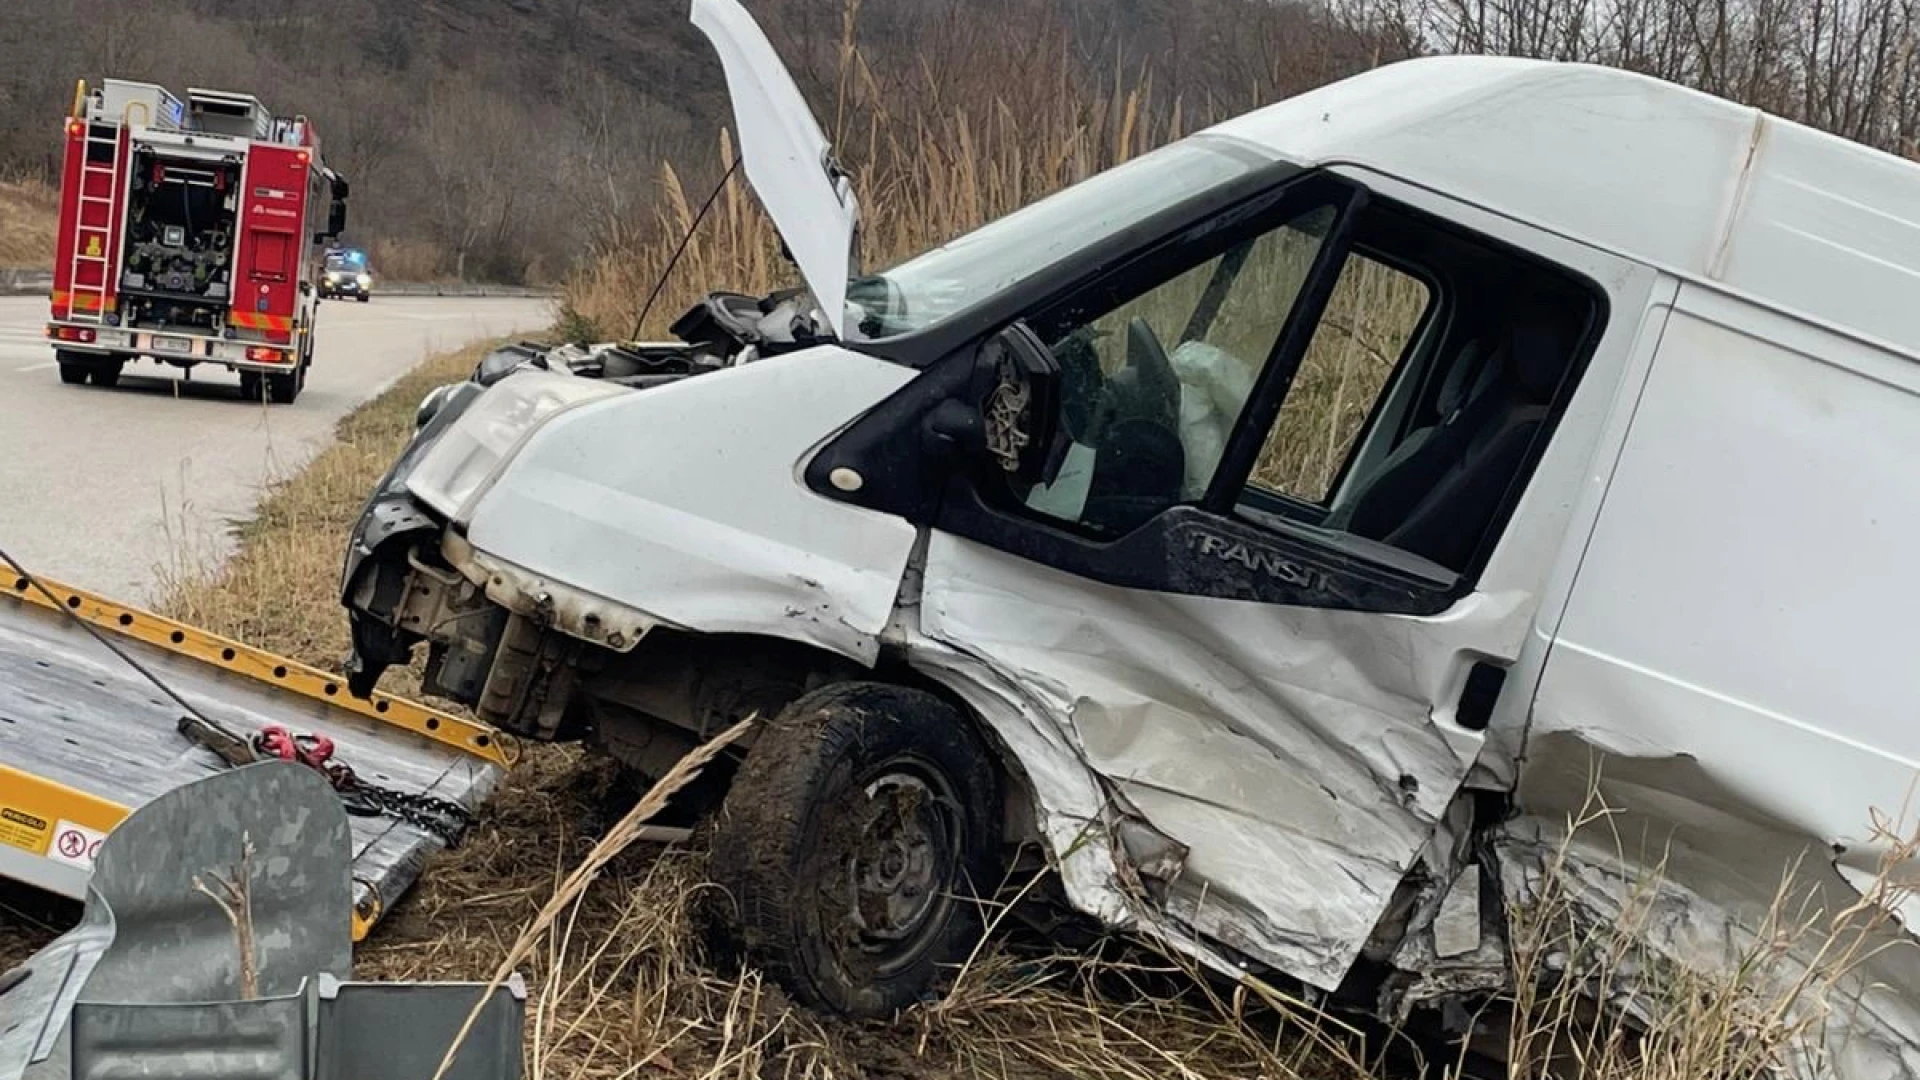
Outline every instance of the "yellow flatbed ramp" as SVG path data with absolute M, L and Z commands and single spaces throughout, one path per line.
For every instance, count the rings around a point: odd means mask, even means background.
M 487 726 L 387 695 L 355 700 L 339 677 L 44 578 L 32 581 L 0 566 L 0 876 L 82 900 L 96 846 L 131 810 L 180 785 L 229 768 L 225 761 L 178 731 L 184 708 L 115 651 L 130 657 L 207 718 L 248 739 L 272 725 L 333 740 L 335 756 L 368 783 L 399 792 L 432 796 L 476 814 L 515 759 L 517 744 Z M 354 940 L 360 940 L 394 900 L 415 884 L 428 858 L 445 843 L 434 831 L 392 816 L 352 816 L 355 885 Z

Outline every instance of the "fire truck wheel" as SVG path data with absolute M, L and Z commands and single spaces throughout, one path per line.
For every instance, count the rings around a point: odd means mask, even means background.
M 62 360 L 59 364 L 59 372 L 62 383 L 69 385 L 82 385 L 86 383 L 88 375 L 88 370 L 84 365 Z
M 90 374 L 93 385 L 103 388 L 111 388 L 116 386 L 121 374 L 124 362 L 120 361 L 108 361 L 92 368 Z
M 303 380 L 300 371 L 285 374 L 270 374 L 266 376 L 269 399 L 272 403 L 284 405 L 292 404 L 299 394 Z
M 262 398 L 263 383 L 261 375 L 257 372 L 243 370 L 240 374 L 240 396 L 245 400 L 257 402 Z

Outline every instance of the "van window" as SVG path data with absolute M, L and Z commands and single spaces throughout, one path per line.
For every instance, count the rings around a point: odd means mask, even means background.
M 1316 206 L 1103 310 L 1084 312 L 1053 345 L 1065 373 L 1062 408 L 1069 434 L 1083 447 L 1109 447 L 1114 458 L 1103 470 L 1176 471 L 1172 487 L 1182 499 L 1197 499 L 1204 494 L 1253 384 L 1282 330 L 1336 214 L 1332 205 Z M 1050 490 L 1030 495 L 1029 506 L 1043 513 L 1062 514 L 1099 529 L 1118 524 L 1102 515 L 1132 513 L 1115 502 L 1095 507 L 1091 517 L 1061 505 Z M 1155 502 L 1128 503 L 1132 509 L 1153 510 Z
M 1059 424 L 1071 441 L 1056 479 L 1016 494 L 1026 512 L 1093 538 L 1119 538 L 1174 506 L 1226 499 L 1213 510 L 1363 559 L 1377 559 L 1444 584 L 1457 578 L 1498 534 L 1498 522 L 1532 467 L 1563 381 L 1572 369 L 1598 302 L 1581 284 L 1516 255 L 1375 200 L 1357 213 L 1351 247 L 1339 256 L 1332 293 L 1289 380 L 1278 344 L 1337 215 L 1331 207 L 1295 209 L 1284 220 L 1244 224 L 1241 236 L 1201 227 L 1193 243 L 1092 286 L 1029 320 L 1062 365 Z
M 1293 385 L 1255 463 L 1250 482 L 1255 488 L 1317 504 L 1324 503 L 1348 461 L 1366 422 L 1378 406 L 1390 380 L 1429 313 L 1432 295 L 1428 286 L 1418 278 L 1357 253 L 1346 259 L 1328 306 L 1293 381 Z

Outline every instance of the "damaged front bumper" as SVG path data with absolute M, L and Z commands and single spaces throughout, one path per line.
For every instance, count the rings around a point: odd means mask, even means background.
M 446 523 L 409 492 L 406 481 L 427 453 L 486 389 L 476 378 L 438 388 L 424 399 L 416 416 L 416 434 L 372 491 L 351 531 L 339 585 L 341 601 L 348 610 L 352 645 L 345 667 L 350 692 L 357 697 L 368 697 L 389 665 L 406 663 L 419 636 L 404 631 L 395 618 L 409 579 L 407 554 L 416 544 L 440 538 Z
M 389 666 L 406 664 L 421 641 L 430 641 L 427 690 L 477 709 L 489 687 L 524 686 L 521 675 L 495 670 L 500 652 L 528 654 L 511 663 L 538 661 L 546 628 L 618 652 L 632 648 L 653 622 L 643 616 L 585 595 L 561 582 L 544 580 L 474 551 L 446 512 L 448 506 L 414 494 L 414 482 L 438 446 L 496 385 L 524 368 L 570 376 L 610 392 L 640 389 L 719 367 L 720 362 L 695 350 L 672 346 L 563 346 L 553 349 L 522 342 L 487 353 L 467 380 L 435 389 L 423 399 L 415 418 L 416 433 L 371 494 L 351 530 L 339 585 L 341 602 L 349 612 L 351 651 L 344 665 L 351 694 L 366 697 Z M 527 705 L 519 701 L 493 701 L 480 712 L 499 724 Z M 569 395 L 588 401 L 603 392 Z

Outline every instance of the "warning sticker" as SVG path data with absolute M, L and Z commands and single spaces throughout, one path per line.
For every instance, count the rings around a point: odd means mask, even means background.
M 47 854 L 57 861 L 84 868 L 90 868 L 101 844 L 106 834 L 62 819 L 57 822 L 52 842 Z
M 0 805 L 0 842 L 38 854 L 44 854 L 48 848 L 50 825 L 46 819 L 12 807 Z

